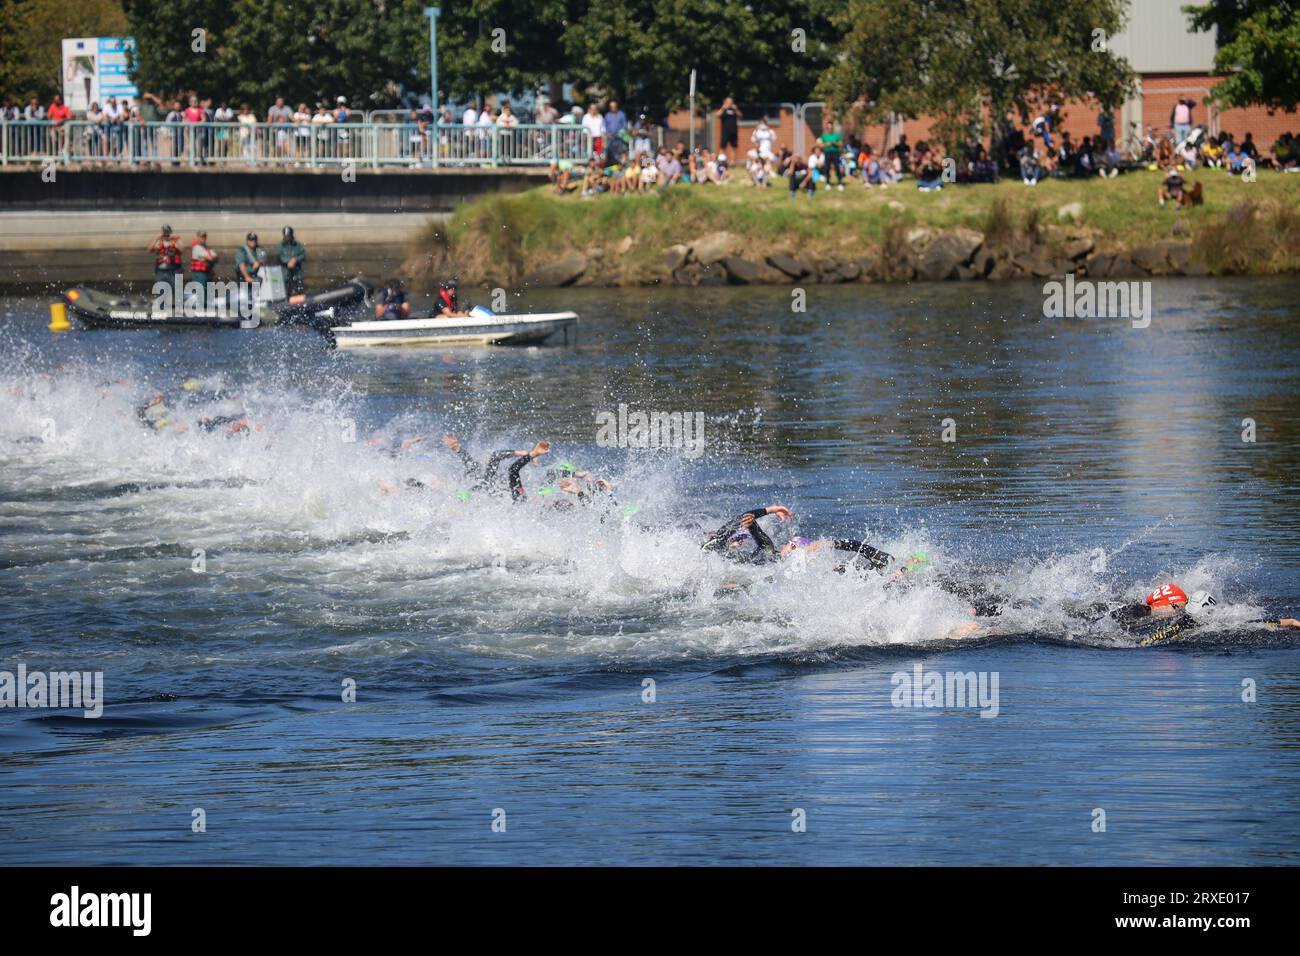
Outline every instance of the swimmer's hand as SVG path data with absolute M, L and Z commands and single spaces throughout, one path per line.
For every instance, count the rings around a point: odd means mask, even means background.
M 776 515 L 783 521 L 792 519 L 793 515 L 789 508 L 782 505 L 771 505 L 766 508 L 766 513 Z
M 445 433 L 442 438 L 442 442 L 450 451 L 457 452 L 460 448 L 460 444 L 456 436 L 450 433 Z
M 538 442 L 530 452 L 523 453 L 534 459 L 550 452 L 550 448 L 549 441 L 543 440 Z
M 1300 620 L 1292 618 L 1283 618 L 1279 620 L 1278 624 L 1280 628 L 1287 628 L 1300 629 Z
M 430 436 L 424 435 L 420 435 L 404 440 L 400 443 L 400 450 L 406 450 L 415 445 L 428 439 Z

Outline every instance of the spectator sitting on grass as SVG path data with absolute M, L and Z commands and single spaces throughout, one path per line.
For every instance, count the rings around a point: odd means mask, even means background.
M 1038 152 L 1030 142 L 1021 149 L 1019 157 L 1020 173 L 1023 183 L 1028 186 L 1035 186 L 1043 176 L 1043 171 Z
M 600 193 L 608 190 L 609 186 L 606 180 L 605 171 L 600 156 L 594 152 L 588 160 L 581 193 L 584 198 L 596 196 Z
M 683 172 L 681 164 L 676 155 L 665 147 L 661 147 L 656 163 L 659 172 L 658 183 L 660 189 L 681 181 Z
M 919 166 L 917 190 L 928 192 L 942 190 L 942 171 L 940 165 L 940 158 L 935 153 L 927 151 L 924 164 Z
M 806 186 L 810 201 L 815 193 L 815 184 L 807 163 L 801 157 L 791 156 L 788 169 L 789 194 L 791 199 L 796 199 L 799 188 Z
M 1256 145 L 1253 140 L 1253 133 L 1247 132 L 1243 141 L 1240 145 L 1240 151 L 1258 165 L 1261 161 Z
M 1249 159 L 1241 146 L 1234 145 L 1225 158 L 1227 170 L 1231 175 L 1240 175 L 1243 171 Z
M 567 159 L 551 160 L 549 175 L 550 181 L 557 195 L 565 195 L 570 189 L 570 180 L 573 167 L 573 161 Z
M 1206 166 L 1212 168 L 1222 168 L 1225 154 L 1220 137 L 1210 137 L 1201 148 L 1201 158 Z
M 656 165 L 651 159 L 649 153 L 641 153 L 639 158 L 640 172 L 638 191 L 642 193 L 647 193 L 654 189 L 658 181 L 659 173 Z
M 770 161 L 760 156 L 758 149 L 748 150 L 746 167 L 751 185 L 765 188 L 770 186 L 771 174 L 771 166 Z
M 785 177 L 789 174 L 794 162 L 794 157 L 791 151 L 788 147 L 782 146 L 780 152 L 775 168 L 775 170 L 778 176 Z

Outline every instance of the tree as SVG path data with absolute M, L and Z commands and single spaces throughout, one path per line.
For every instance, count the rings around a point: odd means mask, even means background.
M 690 69 L 697 69 L 698 86 L 706 99 L 718 102 L 728 94 L 743 102 L 770 102 L 807 99 L 822 70 L 831 63 L 839 33 L 831 24 L 830 0 L 805 0 L 801 5 L 764 0 L 741 3 L 734 0 L 590 0 L 581 17 L 573 18 L 561 37 L 569 75 L 581 87 L 591 87 L 641 103 L 678 107 L 687 100 Z
M 1091 97 L 1105 109 L 1119 106 L 1136 79 L 1129 64 L 1108 50 L 1104 40 L 1122 27 L 1125 0 L 993 0 L 916 0 L 910 4 L 891 0 L 850 0 L 833 19 L 847 30 L 836 61 L 823 75 L 817 89 L 842 115 L 880 123 L 895 113 L 914 118 L 924 113 L 937 118 L 932 135 L 951 150 L 984 136 L 987 120 L 997 127 L 1012 115 L 1024 124 L 1047 103 Z
M 62 93 L 62 38 L 123 36 L 128 23 L 117 0 L 80 0 L 75 5 L 64 0 L 0 0 L 0 98 L 24 103 L 34 95 L 47 105 L 55 93 Z
M 281 0 L 236 0 L 220 5 L 198 0 L 125 0 L 137 42 L 136 82 L 141 88 L 171 94 L 190 90 L 230 102 L 248 101 L 259 114 L 279 95 L 291 102 L 329 100 L 343 94 L 357 110 L 396 104 L 403 89 L 427 84 L 427 24 L 421 0 L 315 0 L 310 4 L 286 3 Z M 193 30 L 203 28 L 203 49 L 197 49 Z
M 1225 107 L 1258 105 L 1293 113 L 1300 104 L 1300 3 L 1289 0 L 1213 0 L 1201 5 L 1184 7 L 1194 29 L 1204 31 L 1217 28 L 1216 74 L 1226 76 L 1210 93 L 1209 100 Z

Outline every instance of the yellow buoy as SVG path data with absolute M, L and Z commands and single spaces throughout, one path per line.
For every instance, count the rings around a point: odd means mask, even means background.
M 51 320 L 49 326 L 50 332 L 58 332 L 70 330 L 71 326 L 67 318 L 66 309 L 66 305 L 62 302 L 50 304 L 50 312 Z

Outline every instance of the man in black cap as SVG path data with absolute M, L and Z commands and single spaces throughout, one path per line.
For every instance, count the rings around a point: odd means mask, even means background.
M 303 274 L 303 265 L 307 255 L 305 247 L 296 240 L 292 227 L 286 225 L 282 231 L 282 239 L 278 248 L 278 260 L 286 270 L 287 290 L 290 295 L 305 293 Z
M 460 311 L 457 295 L 457 285 L 455 279 L 447 279 L 440 285 L 434 308 L 434 316 L 445 317 L 465 317 L 468 313 Z
M 170 225 L 164 224 L 160 234 L 149 246 L 149 251 L 155 255 L 155 285 L 159 282 L 172 286 L 176 278 L 183 271 L 182 255 L 177 236 L 172 231 Z
M 267 251 L 258 245 L 258 238 L 255 232 L 249 232 L 246 237 L 246 244 L 238 249 L 235 260 L 239 281 L 249 288 L 259 280 L 262 267 L 267 263 Z

